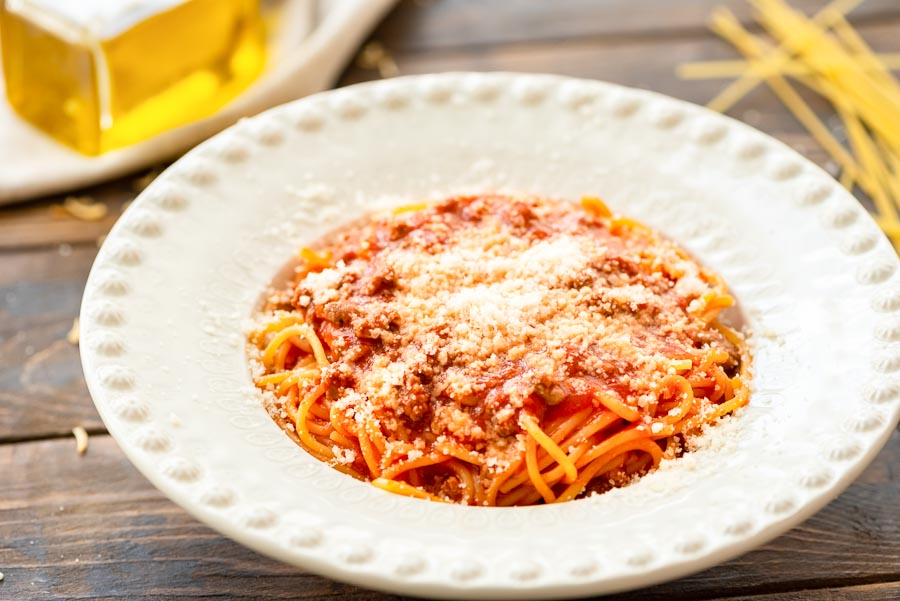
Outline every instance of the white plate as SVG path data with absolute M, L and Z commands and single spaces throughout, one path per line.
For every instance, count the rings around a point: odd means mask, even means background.
M 758 546 L 810 516 L 847 486 L 885 443 L 900 414 L 900 290 L 897 256 L 864 209 L 826 174 L 785 146 L 738 122 L 671 98 L 602 83 L 538 75 L 446 74 L 390 80 L 334 91 L 282 106 L 227 130 L 181 159 L 136 200 L 107 238 L 88 280 L 81 315 L 83 365 L 89 388 L 108 428 L 130 459 L 161 490 L 199 519 L 255 550 L 323 575 L 369 587 L 421 596 L 515 598 L 596 594 L 644 586 L 698 571 Z M 480 508 L 434 504 L 396 496 L 346 477 L 307 455 L 284 435 L 260 406 L 247 373 L 242 326 L 271 278 L 300 246 L 375 206 L 474 191 L 525 191 L 576 199 L 585 194 L 601 195 L 615 209 L 655 226 L 723 275 L 742 304 L 754 334 L 753 392 L 749 407 L 720 427 L 708 446 L 618 491 L 556 506 Z

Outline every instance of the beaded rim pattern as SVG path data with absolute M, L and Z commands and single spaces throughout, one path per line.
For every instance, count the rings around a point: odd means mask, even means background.
M 704 569 L 762 544 L 814 513 L 847 486 L 885 443 L 900 415 L 900 288 L 894 251 L 858 203 L 825 173 L 779 142 L 724 116 L 660 95 L 597 82 L 542 75 L 447 73 L 364 84 L 303 99 L 241 122 L 185 155 L 141 194 L 108 236 L 89 277 L 82 305 L 82 358 L 87 384 L 106 426 L 130 459 L 156 486 L 200 520 L 260 552 L 327 576 L 382 590 L 433 597 L 516 598 L 597 594 L 644 586 Z M 753 335 L 754 377 L 751 404 L 696 451 L 623 490 L 558 506 L 504 509 L 445 506 L 396 497 L 338 474 L 302 453 L 279 431 L 259 405 L 245 367 L 242 326 L 265 288 L 298 245 L 365 211 L 454 192 L 527 191 L 576 198 L 582 194 L 603 194 L 614 208 L 659 228 L 723 275 L 741 302 Z M 694 519 L 666 520 L 660 502 Z M 782 424 L 804 419 L 806 436 L 800 438 Z

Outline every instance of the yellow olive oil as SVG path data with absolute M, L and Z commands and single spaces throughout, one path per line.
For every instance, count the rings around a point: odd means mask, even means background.
M 84 154 L 94 155 L 141 141 L 165 131 L 215 113 L 248 86 L 261 72 L 265 63 L 265 42 L 258 0 L 140 0 L 130 3 L 112 0 L 5 0 L 0 15 L 0 37 L 7 99 L 19 115 L 39 129 Z

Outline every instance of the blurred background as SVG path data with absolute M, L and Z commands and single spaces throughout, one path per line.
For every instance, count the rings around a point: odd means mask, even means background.
M 113 115 L 117 100 L 76 88 L 92 78 L 87 58 L 54 41 L 43 46 L 14 31 L 7 13 L 2 33 L 7 98 L 0 118 L 0 599 L 147 598 L 389 598 L 300 572 L 259 556 L 202 526 L 159 493 L 129 463 L 108 436 L 85 389 L 78 354 L 79 331 L 76 318 L 86 277 L 103 238 L 128 205 L 182 151 L 245 114 L 324 88 L 395 76 L 455 70 L 543 72 L 590 78 L 652 90 L 700 104 L 723 99 L 721 95 L 736 79 L 749 83 L 720 105 L 728 114 L 780 139 L 840 179 L 875 214 L 886 233 L 900 238 L 897 204 L 900 199 L 895 119 L 900 120 L 899 92 L 890 70 L 900 66 L 900 0 L 827 3 L 820 0 L 791 0 L 790 6 L 811 17 L 830 6 L 853 27 L 843 35 L 824 31 L 793 39 L 778 27 L 796 30 L 789 13 L 772 12 L 774 22 L 754 19 L 754 5 L 746 0 L 401 0 L 300 3 L 289 13 L 254 14 L 254 2 L 207 2 L 203 15 L 224 14 L 227 5 L 240 14 L 221 31 L 243 32 L 215 62 L 216 79 L 193 78 L 176 91 L 145 91 L 141 98 L 128 78 L 175 62 L 211 60 L 185 52 L 152 51 L 173 28 L 101 47 L 111 75 L 118 63 L 123 134 L 102 140 L 91 124 Z M 900 599 L 900 436 L 896 435 L 854 486 L 806 523 L 766 547 L 698 575 L 617 598 L 628 599 Z M 746 62 L 748 35 L 762 45 L 762 57 L 781 44 L 790 48 L 789 61 Z M 24 4 L 54 13 L 54 0 L 6 0 L 6 9 L 20 10 Z M 127 12 L 125 29 L 112 31 L 110 40 L 127 36 L 129 29 L 149 16 Z M 194 111 L 186 99 L 197 93 L 207 103 Z M 851 92 L 861 88 L 876 106 L 864 105 Z M 62 132 L 61 121 L 78 122 L 81 132 Z M 259 57 L 254 54 L 259 34 L 270 36 Z M 819 33 L 838 39 L 843 51 L 834 50 Z M 770 81 L 785 74 L 792 93 Z M 157 104 L 141 104 L 158 94 L 170 94 Z M 221 40 L 209 22 L 208 40 Z

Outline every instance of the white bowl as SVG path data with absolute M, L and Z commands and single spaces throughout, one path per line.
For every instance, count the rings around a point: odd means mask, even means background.
M 90 274 L 81 311 L 83 365 L 90 391 L 109 430 L 135 465 L 169 497 L 210 526 L 255 550 L 328 577 L 392 592 L 446 598 L 525 598 L 598 594 L 645 586 L 701 570 L 758 546 L 810 516 L 845 488 L 880 450 L 900 414 L 900 291 L 897 257 L 866 211 L 825 173 L 779 142 L 722 115 L 656 94 L 596 82 L 540 75 L 459 73 L 394 79 L 321 94 L 274 109 L 224 131 L 177 162 L 135 201 L 109 235 Z M 243 326 L 270 280 L 301 245 L 373 208 L 463 192 L 522 191 L 568 198 L 599 194 L 615 209 L 654 226 L 722 275 L 742 305 L 753 333 L 753 390 L 749 407 L 720 425 L 704 447 L 625 488 L 561 505 L 512 508 L 455 507 L 396 496 L 338 473 L 295 446 L 262 409 L 247 371 Z

